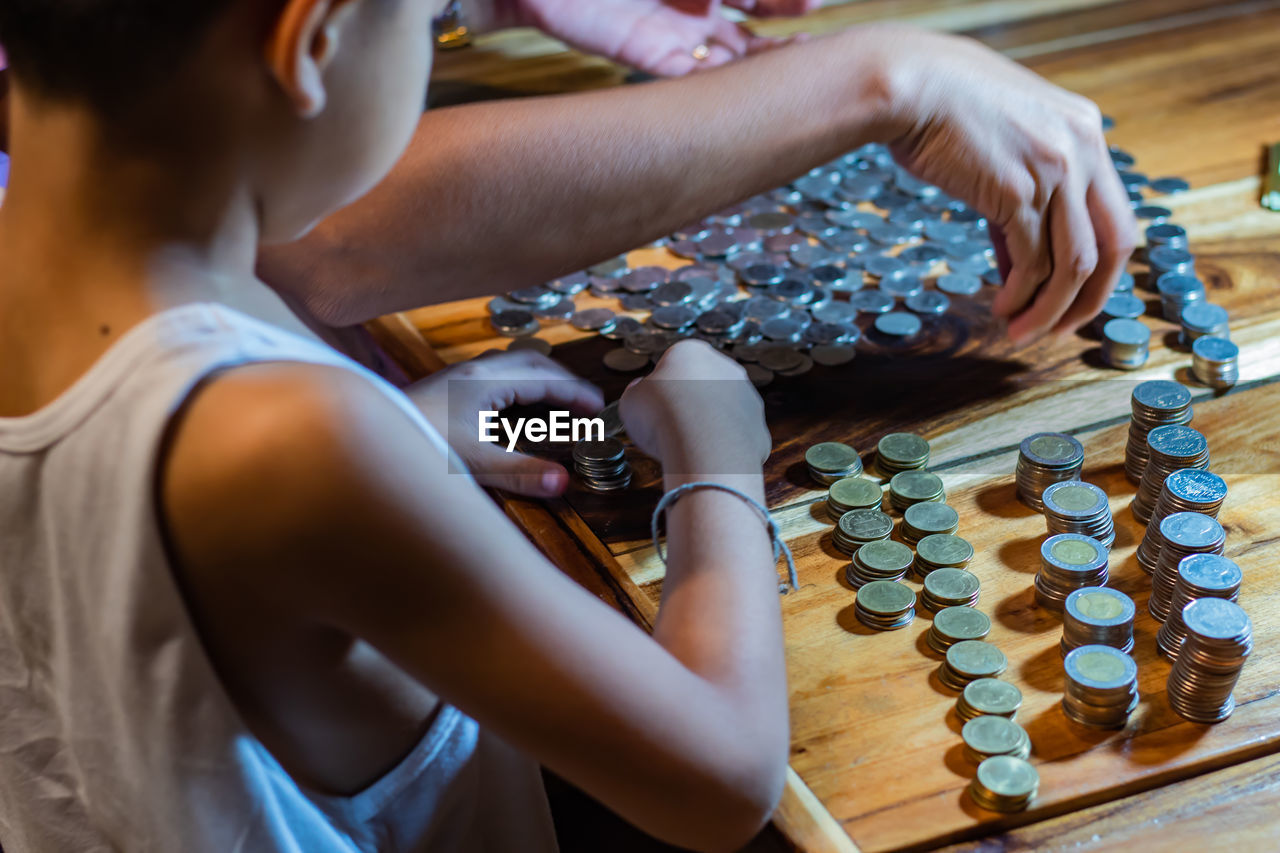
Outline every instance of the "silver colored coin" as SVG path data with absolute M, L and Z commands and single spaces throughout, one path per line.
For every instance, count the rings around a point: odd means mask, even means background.
M 866 289 L 853 293 L 848 303 L 859 312 L 876 315 L 882 315 L 892 310 L 896 304 L 894 298 L 878 289 Z
M 650 363 L 650 355 L 637 353 L 624 348 L 608 351 L 603 358 L 604 365 L 610 369 L 618 372 L 631 373 L 638 372 L 647 368 Z
M 920 333 L 923 324 L 918 316 L 904 312 L 893 311 L 888 313 L 882 314 L 877 317 L 874 324 L 877 331 L 886 335 L 899 338 L 908 338 Z
M 576 312 L 570 319 L 570 323 L 573 327 L 582 331 L 592 331 L 601 332 L 612 325 L 616 316 L 612 310 L 604 308 L 593 308 Z
M 945 314 L 950 306 L 950 301 L 944 293 L 936 291 L 920 291 L 906 298 L 904 305 L 912 312 L 923 315 L 935 316 Z
M 936 281 L 936 287 L 943 293 L 955 295 L 973 295 L 979 293 L 982 288 L 982 281 L 977 276 L 953 273 L 949 273 L 938 277 Z
M 1178 177 L 1162 177 L 1154 179 L 1149 182 L 1149 189 L 1154 192 L 1162 195 L 1179 193 L 1187 190 L 1191 187 L 1185 179 Z

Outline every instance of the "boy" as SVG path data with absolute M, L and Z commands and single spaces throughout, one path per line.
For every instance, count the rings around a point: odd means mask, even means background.
M 435 0 L 0 0 L 0 36 L 12 68 L 12 178 L 0 215 L 0 754 L 0 844 L 10 851 L 378 851 L 555 849 L 536 763 L 547 765 L 650 833 L 690 848 L 733 849 L 761 827 L 780 795 L 788 744 L 784 664 L 775 568 L 765 525 L 740 495 L 701 489 L 679 499 L 667 512 L 670 568 L 652 639 L 562 576 L 504 517 L 470 478 L 450 473 L 446 446 L 423 414 L 446 411 L 442 379 L 412 389 L 413 401 L 328 349 L 280 327 L 298 325 L 252 274 L 259 242 L 295 239 L 321 217 L 367 191 L 404 149 L 423 101 Z M 626 393 L 621 411 L 632 440 L 663 463 L 667 489 L 706 480 L 762 502 L 760 466 L 770 447 L 760 402 L 739 368 L 699 342 L 674 346 L 651 376 Z M 548 395 L 579 411 L 599 407 L 599 395 L 538 358 L 512 354 L 462 366 L 452 379 L 510 377 L 510 400 Z

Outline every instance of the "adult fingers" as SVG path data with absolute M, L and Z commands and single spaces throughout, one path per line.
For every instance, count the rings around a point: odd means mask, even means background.
M 1097 316 L 1110 296 L 1136 245 L 1137 223 L 1121 183 L 1109 167 L 1104 167 L 1101 178 L 1090 185 L 1086 198 L 1096 240 L 1098 255 L 1098 267 L 1082 287 L 1078 297 L 1054 330 L 1059 333 L 1072 331 Z
M 569 484 L 569 474 L 563 466 L 547 460 L 507 451 L 492 444 L 479 444 L 468 447 L 460 454 L 478 482 L 483 486 L 497 488 L 520 495 L 539 498 L 556 497 L 563 493 Z
M 1086 280 L 1092 275 L 1098 264 L 1098 248 L 1082 185 L 1070 182 L 1059 186 L 1051 199 L 1048 210 L 1048 224 L 1053 267 L 1049 281 L 1037 294 L 1032 304 L 1010 323 L 1009 334 L 1015 342 L 1023 342 L 1044 334 L 1055 327 L 1075 300 Z
M 1043 283 L 1048 279 L 1052 269 L 1049 240 L 1044 213 L 1032 205 L 1024 203 L 1011 219 L 1000 226 L 1005 239 L 1003 244 L 1008 257 L 1009 271 L 1004 284 L 993 305 L 993 313 L 1000 317 L 1012 317 L 1025 309 L 1032 301 Z

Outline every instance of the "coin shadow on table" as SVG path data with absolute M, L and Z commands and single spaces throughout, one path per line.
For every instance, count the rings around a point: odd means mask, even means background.
M 853 634 L 869 636 L 880 633 L 864 624 L 857 618 L 854 604 L 850 604 L 839 611 L 836 617 L 837 624 L 846 631 Z
M 937 693 L 954 700 L 959 696 L 960 692 L 942 683 L 939 677 L 940 665 L 932 668 L 927 680 L 931 688 Z
M 787 466 L 784 472 L 784 476 L 788 483 L 799 488 L 814 488 L 816 485 L 809 473 L 808 465 L 803 461 Z
M 957 743 L 944 752 L 944 763 L 948 770 L 967 780 L 972 778 L 976 770 L 976 765 L 965 756 L 963 743 Z
M 1172 330 L 1165 333 L 1162 337 L 1163 344 L 1166 349 L 1184 354 L 1190 354 L 1190 348 L 1184 345 L 1180 330 Z
M 998 548 L 998 557 L 1002 565 L 1009 570 L 1034 575 L 1039 571 L 1039 554 L 1040 546 L 1044 537 L 1039 535 L 1034 537 L 1008 540 Z
M 945 656 L 938 653 L 927 643 L 928 631 L 923 631 L 918 636 L 916 640 L 916 646 L 919 652 L 927 659 L 939 664 L 944 660 Z
M 1103 352 L 1100 346 L 1085 350 L 1081 355 L 1082 361 L 1088 366 L 1095 369 L 1112 369 L 1103 357 Z
M 944 720 L 948 728 L 957 735 L 961 735 L 965 721 L 961 720 L 955 710 L 954 705 L 949 707 L 945 715 Z
M 825 525 L 830 525 L 833 523 L 828 512 L 828 507 L 826 499 L 820 499 L 814 501 L 809 504 L 809 513 L 811 518 L 816 521 Z
M 846 573 L 846 566 L 843 565 L 838 567 L 835 573 L 835 577 L 837 585 L 850 592 L 856 593 L 856 588 L 852 586 L 848 580 Z
M 1018 721 L 1032 741 L 1033 756 L 1043 762 L 1067 761 L 1110 739 L 1123 743 L 1125 739 L 1116 737 L 1118 731 L 1111 729 L 1095 729 L 1075 724 L 1066 718 L 1060 701 L 1056 701 L 1032 718 Z M 1048 746 L 1069 747 L 1065 753 L 1046 754 L 1043 750 Z M 1069 740 L 1062 737 L 1064 730 L 1070 735 Z
M 826 531 L 819 536 L 819 546 L 825 555 L 831 558 L 839 560 L 845 563 L 849 562 L 850 556 L 839 550 L 833 543 L 831 531 Z
M 975 503 L 984 513 L 1006 519 L 1020 519 L 1035 515 L 1035 511 L 1021 503 L 1016 496 L 1016 484 L 1011 480 L 979 490 L 975 496 Z
M 1059 644 L 1054 641 L 1052 645 L 1040 651 L 1019 666 L 1019 675 L 1022 681 L 1036 689 L 1051 693 L 1062 693 L 1065 687 L 1065 678 Z
M 1055 617 L 1038 606 L 1033 589 L 1029 584 L 1027 588 L 1006 598 L 996 606 L 994 614 L 997 620 L 1005 627 L 1018 633 L 1031 634 L 1044 633 L 1051 628 L 1060 625 Z

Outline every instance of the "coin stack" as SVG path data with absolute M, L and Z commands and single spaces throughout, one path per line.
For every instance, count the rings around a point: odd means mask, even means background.
M 1160 523 L 1160 534 L 1163 541 L 1155 571 L 1152 577 L 1152 588 L 1148 606 L 1151 615 L 1159 621 L 1164 621 L 1168 618 L 1174 589 L 1179 575 L 1179 566 L 1183 559 L 1193 554 L 1222 554 L 1225 548 L 1226 533 L 1221 524 L 1215 519 L 1199 513 L 1184 512 L 1169 515 Z
M 927 502 L 945 502 L 945 490 L 941 478 L 929 471 L 902 471 L 890 478 L 889 493 L 890 506 L 902 513 L 912 505 Z
M 1163 543 L 1159 526 L 1167 516 L 1179 512 L 1194 512 L 1216 518 L 1227 494 L 1227 486 L 1221 477 L 1207 470 L 1191 468 L 1173 471 L 1165 480 L 1155 509 L 1147 526 L 1144 537 L 1136 552 L 1136 558 L 1141 568 L 1148 574 L 1154 573 Z
M 855 476 L 840 479 L 830 485 L 827 500 L 827 511 L 830 518 L 835 521 L 848 512 L 858 509 L 879 509 L 882 503 L 883 495 L 881 487 L 874 482 L 865 478 Z
M 886 539 L 869 542 L 857 549 L 850 564 L 846 569 L 846 580 L 856 589 L 876 580 L 899 581 L 904 577 L 911 566 L 914 556 L 910 548 L 902 543 Z
M 1173 424 L 1187 424 L 1192 420 L 1191 395 L 1186 388 L 1175 382 L 1163 380 L 1153 380 L 1136 385 L 1131 395 L 1131 405 L 1132 413 L 1126 448 L 1125 469 L 1127 479 L 1134 485 L 1139 484 L 1148 459 L 1147 437 L 1150 431 L 1157 427 Z
M 1189 347 L 1201 337 L 1215 337 L 1225 339 L 1229 338 L 1229 316 L 1227 311 L 1221 306 L 1206 302 L 1194 302 L 1183 309 L 1180 319 L 1181 327 L 1180 343 L 1185 347 Z
M 1026 438 L 1021 442 L 1016 471 L 1017 495 L 1024 503 L 1038 511 L 1043 511 L 1042 494 L 1047 487 L 1056 482 L 1078 480 L 1084 457 L 1083 447 L 1076 439 L 1068 435 L 1057 433 L 1039 433 Z
M 1235 702 L 1232 693 L 1242 667 L 1253 646 L 1251 621 L 1239 604 L 1217 598 L 1199 598 L 1185 606 L 1182 615 L 1187 634 L 1170 673 L 1167 685 L 1167 693 L 1170 705 L 1176 713 L 1189 721 L 1208 724 L 1220 722 L 1228 718 L 1234 710 Z
M 1186 627 L 1182 617 L 1183 609 L 1193 600 L 1209 597 L 1237 601 L 1242 579 L 1242 572 L 1237 564 L 1224 556 L 1212 554 L 1195 554 L 1184 558 L 1178 565 L 1178 576 L 1171 599 L 1168 617 L 1157 633 L 1157 647 L 1161 654 L 1175 661 L 1186 636 Z
M 855 616 L 865 625 L 879 631 L 895 630 L 904 627 L 913 621 L 915 614 L 914 606 L 916 601 L 916 594 L 904 584 L 892 581 L 877 580 L 866 583 L 858 590 L 855 601 Z
M 1004 672 L 1008 664 L 1007 658 L 999 648 L 983 640 L 965 640 L 954 643 L 946 650 L 945 658 L 938 671 L 939 681 L 945 686 L 958 691 L 963 690 L 968 683 L 978 678 L 995 677 Z
M 919 579 L 923 580 L 932 572 L 942 568 L 953 568 L 962 569 L 966 567 L 974 555 L 973 546 L 966 540 L 953 534 L 932 534 L 921 539 L 916 543 L 916 557 L 913 563 L 913 573 Z
M 1131 504 L 1132 515 L 1139 521 L 1146 525 L 1151 519 L 1165 480 L 1173 471 L 1186 468 L 1208 469 L 1210 457 L 1207 439 L 1198 431 L 1191 427 L 1183 425 L 1171 425 L 1154 428 L 1147 436 L 1148 458 L 1137 492 Z
M 959 642 L 970 640 L 983 640 L 988 634 L 991 627 L 990 617 L 970 606 L 955 606 L 942 609 L 935 614 L 930 628 L 926 635 L 926 643 L 936 652 L 944 655 L 949 648 Z
M 1237 345 L 1226 338 L 1206 336 L 1198 339 L 1192 344 L 1192 372 L 1201 383 L 1209 387 L 1217 389 L 1231 387 L 1239 381 L 1239 349 Z
M 924 579 L 920 602 L 924 609 L 931 613 L 953 606 L 974 606 L 979 598 L 980 590 L 980 582 L 976 575 L 963 569 L 943 568 L 930 572 Z
M 623 490 L 629 487 L 632 477 L 631 469 L 627 461 L 622 443 L 615 438 L 606 438 L 601 441 L 590 441 L 577 443 L 573 449 L 573 458 L 575 469 L 585 486 L 592 491 L 601 492 L 611 492 Z
M 805 460 L 811 477 L 820 484 L 830 486 L 840 479 L 861 475 L 863 468 L 861 458 L 855 449 L 845 444 L 836 442 L 823 442 L 810 447 L 805 454 Z
M 979 678 L 966 685 L 956 703 L 956 714 L 961 720 L 966 722 L 983 715 L 997 716 L 1013 720 L 1023 700 L 1021 692 L 1015 685 L 993 678 Z
M 1124 370 L 1135 370 L 1145 365 L 1149 358 L 1151 333 L 1149 328 L 1136 319 L 1119 318 L 1108 321 L 1102 328 L 1102 358 L 1105 363 L 1114 368 Z
M 1134 648 L 1133 627 L 1136 609 L 1131 597 L 1108 586 L 1079 588 L 1066 597 L 1064 608 L 1063 636 L 1059 648 L 1064 656 L 1074 649 L 1088 645 L 1106 645 L 1127 653 Z
M 1065 656 L 1066 687 L 1062 706 L 1068 718 L 1084 726 L 1095 728 L 1122 728 L 1138 704 L 1137 665 L 1131 656 L 1109 645 L 1085 645 L 1074 649 Z
M 1202 282 L 1193 276 L 1170 271 L 1157 278 L 1156 287 L 1161 299 L 1162 313 L 1165 319 L 1172 322 L 1178 322 L 1184 310 L 1191 305 L 1206 299 L 1206 290 Z
M 1115 540 L 1114 522 L 1107 494 L 1095 485 L 1078 481 L 1068 481 L 1051 484 L 1042 494 L 1048 534 L 1067 533 L 1078 533 L 1091 537 L 1110 550 Z
M 964 723 L 961 734 L 964 743 L 963 752 L 966 758 L 977 764 L 992 756 L 1005 755 L 1025 759 L 1030 755 L 1031 741 L 1025 730 L 1017 723 L 1005 716 L 989 715 L 980 715 Z
M 877 447 L 877 468 L 887 478 L 903 471 L 925 469 L 929 460 L 930 450 L 928 442 L 919 436 L 908 433 L 892 433 L 881 439 Z
M 1039 781 L 1038 773 L 1030 763 L 1014 756 L 995 756 L 980 763 L 968 789 L 969 794 L 974 803 L 986 810 L 1007 813 L 1025 810 L 1037 794 Z
M 863 545 L 875 541 L 888 539 L 893 529 L 893 521 L 888 515 L 877 509 L 852 510 L 843 514 L 837 522 L 832 534 L 832 540 L 835 547 L 843 553 L 852 555 Z
M 899 529 L 902 541 L 913 546 L 926 536 L 938 534 L 953 534 L 958 529 L 959 517 L 957 510 L 944 503 L 934 502 L 916 503 L 906 508 Z
M 1036 601 L 1046 609 L 1062 613 L 1068 595 L 1076 589 L 1105 586 L 1108 578 L 1108 550 L 1094 539 L 1078 534 L 1057 534 L 1046 539 L 1041 545 L 1041 568 L 1034 580 Z

